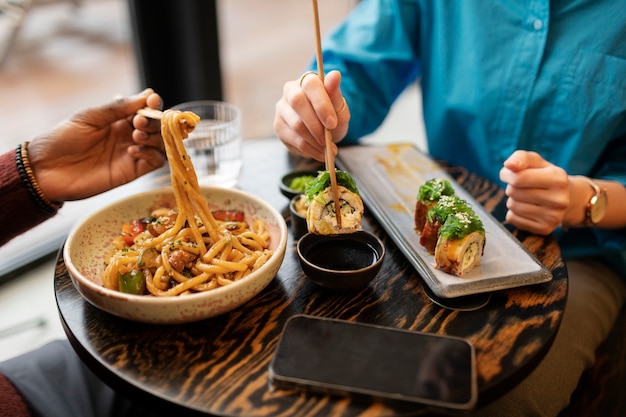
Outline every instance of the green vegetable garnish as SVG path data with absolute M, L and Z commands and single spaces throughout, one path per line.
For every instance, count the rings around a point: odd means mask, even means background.
M 482 221 L 476 216 L 474 212 L 460 212 L 449 216 L 439 230 L 439 234 L 442 238 L 456 240 L 461 239 L 471 233 L 477 231 L 484 233 L 484 229 Z
M 313 199 L 322 191 L 330 186 L 330 176 L 329 171 L 326 170 L 322 171 L 318 171 L 318 176 L 307 184 L 304 191 L 309 201 Z M 336 172 L 337 184 L 346 188 L 350 191 L 360 196 L 354 179 L 346 172 L 338 170 Z
M 133 270 L 129 272 L 124 274 L 119 274 L 118 279 L 119 291 L 126 293 L 138 295 L 145 295 L 147 291 L 146 288 L 145 278 L 143 272 L 139 270 Z
M 296 191 L 301 193 L 304 192 L 306 185 L 310 182 L 315 179 L 315 176 L 311 175 L 305 175 L 294 178 L 290 183 L 288 187 Z
M 459 212 L 471 211 L 471 207 L 463 200 L 455 195 L 450 196 L 442 196 L 433 207 L 428 210 L 427 215 L 427 220 L 431 223 L 438 222 L 443 225 L 449 215 Z
M 471 206 L 465 201 L 456 196 L 447 196 L 443 195 L 439 200 L 436 205 L 429 210 L 427 214 L 428 221 L 432 223 L 436 221 L 442 225 L 438 232 L 441 237 L 448 239 L 460 239 L 475 231 L 482 231 L 484 234 L 484 227 L 482 222 L 474 212 Z
M 427 181 L 420 187 L 417 196 L 418 200 L 425 204 L 435 201 L 441 198 L 441 196 L 450 196 L 454 195 L 454 190 L 450 182 L 445 179 L 435 178 Z

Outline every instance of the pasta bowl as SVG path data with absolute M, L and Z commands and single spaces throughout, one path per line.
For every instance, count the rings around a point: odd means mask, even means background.
M 244 212 L 246 222 L 250 223 L 254 219 L 262 221 L 269 234 L 269 248 L 273 253 L 264 264 L 246 276 L 229 284 L 206 291 L 184 295 L 170 296 L 134 295 L 103 287 L 103 279 L 106 260 L 112 249 L 114 239 L 120 235 L 122 225 L 133 219 L 145 218 L 155 207 L 175 206 L 173 190 L 169 187 L 148 191 L 124 198 L 100 209 L 79 222 L 70 232 L 63 249 L 63 258 L 68 272 L 74 285 L 83 297 L 94 306 L 116 316 L 139 322 L 163 324 L 172 324 L 196 321 L 216 316 L 238 308 L 261 292 L 275 278 L 284 258 L 288 234 L 286 222 L 280 213 L 269 204 L 254 195 L 238 190 L 207 186 L 200 188 L 211 210 L 238 210 Z

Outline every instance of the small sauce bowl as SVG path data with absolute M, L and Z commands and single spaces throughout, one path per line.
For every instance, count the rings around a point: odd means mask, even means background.
M 308 233 L 301 237 L 297 244 L 297 252 L 303 272 L 313 281 L 323 287 L 337 291 L 356 291 L 365 288 L 380 270 L 385 254 L 385 247 L 378 237 L 366 231 L 360 231 L 356 233 L 326 236 Z
M 317 177 L 319 171 L 311 170 L 303 170 L 299 171 L 294 171 L 284 175 L 281 179 L 281 181 L 279 184 L 279 189 L 283 195 L 290 199 L 298 195 L 303 193 L 303 190 L 296 190 L 290 187 L 294 179 L 301 177 L 308 176 Z
M 291 225 L 290 226 L 292 234 L 295 240 L 300 239 L 304 234 L 308 233 L 308 227 L 306 218 L 306 214 L 303 215 L 297 208 L 300 203 L 300 198 L 307 198 L 302 194 L 298 194 L 290 200 L 289 208 L 290 214 Z

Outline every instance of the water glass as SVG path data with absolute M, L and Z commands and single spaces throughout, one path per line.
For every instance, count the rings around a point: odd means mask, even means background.
M 242 163 L 242 133 L 241 110 L 236 106 L 227 102 L 203 100 L 183 103 L 176 105 L 172 109 L 182 111 L 191 111 L 200 117 L 200 121 L 184 142 L 185 147 L 191 159 L 198 177 L 199 185 L 214 185 L 228 188 L 236 186 L 241 171 Z

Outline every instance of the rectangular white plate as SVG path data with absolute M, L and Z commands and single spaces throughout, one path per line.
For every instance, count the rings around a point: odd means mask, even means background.
M 550 271 L 537 260 L 517 239 L 443 169 L 437 163 L 410 144 L 393 144 L 395 145 L 357 146 L 340 148 L 337 160 L 338 166 L 352 175 L 356 182 L 364 202 L 434 293 L 439 296 L 449 298 L 487 292 L 550 281 L 552 277 Z M 486 244 L 480 266 L 462 277 L 455 276 L 434 268 L 434 258 L 419 243 L 419 236 L 414 229 L 414 212 L 419 186 L 431 178 L 446 178 L 451 181 L 457 195 L 469 203 L 483 222 L 486 233 Z

